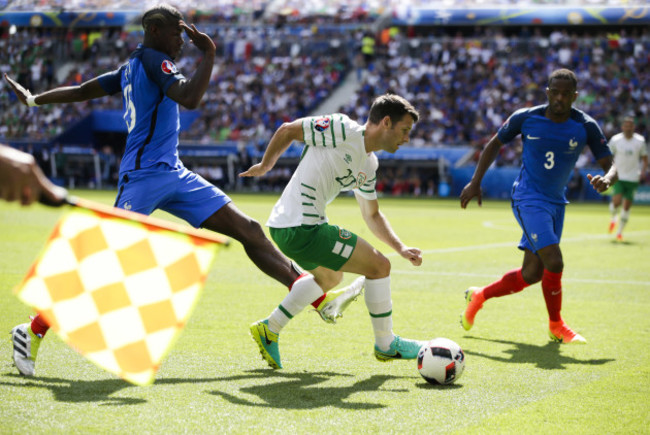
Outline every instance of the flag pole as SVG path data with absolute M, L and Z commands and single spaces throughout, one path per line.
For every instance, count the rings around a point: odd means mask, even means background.
M 53 201 L 42 195 L 38 202 L 44 205 L 55 207 L 59 207 L 66 205 L 87 209 L 95 212 L 134 221 L 172 231 L 178 232 L 202 239 L 211 242 L 229 246 L 230 240 L 228 237 L 215 233 L 199 230 L 189 226 L 168 221 L 115 207 L 109 206 L 85 199 L 73 196 L 67 196 L 61 201 Z

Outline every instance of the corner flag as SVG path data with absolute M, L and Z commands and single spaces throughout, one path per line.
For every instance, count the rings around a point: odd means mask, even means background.
M 218 246 L 227 242 L 225 238 L 135 213 L 103 206 L 83 200 L 75 200 L 76 207 L 67 212 L 57 224 L 43 251 L 15 292 L 20 299 L 38 311 L 51 327 L 65 342 L 94 363 L 132 383 L 142 385 L 151 384 L 161 361 L 186 323 L 198 298 Z

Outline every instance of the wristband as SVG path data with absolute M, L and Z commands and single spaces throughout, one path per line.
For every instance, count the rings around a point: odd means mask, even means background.
M 29 107 L 34 107 L 39 105 L 35 102 L 35 96 L 31 95 L 27 97 L 26 102 Z

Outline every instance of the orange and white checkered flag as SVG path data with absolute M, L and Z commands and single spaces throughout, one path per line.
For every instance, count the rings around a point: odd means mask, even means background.
M 44 250 L 16 290 L 17 297 L 38 311 L 56 333 L 68 344 L 97 365 L 135 384 L 144 385 L 152 383 L 161 361 L 186 323 L 197 300 L 218 246 L 226 242 L 225 238 L 138 214 L 95 204 L 84 200 L 76 200 L 76 207 L 67 212 L 57 224 Z

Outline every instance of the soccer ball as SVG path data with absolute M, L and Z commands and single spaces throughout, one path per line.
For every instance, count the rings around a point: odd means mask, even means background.
M 445 338 L 435 338 L 422 346 L 418 353 L 417 362 L 417 368 L 422 377 L 428 382 L 432 384 L 440 384 L 444 385 L 454 383 L 462 374 L 465 367 L 465 356 L 460 346 L 452 340 Z

